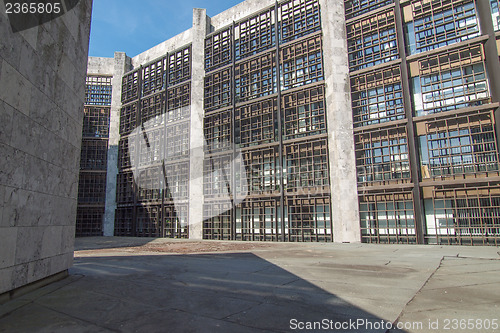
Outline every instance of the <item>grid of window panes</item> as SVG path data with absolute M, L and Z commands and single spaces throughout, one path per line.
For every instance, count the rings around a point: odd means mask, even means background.
M 282 1 L 209 34 L 205 39 L 205 69 L 207 73 L 204 80 L 204 129 L 207 146 L 204 164 L 204 209 L 205 219 L 203 237 L 214 239 L 271 240 L 332 240 L 329 203 L 314 212 L 305 203 L 311 195 L 321 196 L 321 200 L 329 200 L 329 187 L 326 119 L 321 25 L 319 0 L 291 0 Z M 286 218 L 280 213 L 289 209 L 294 215 L 295 229 L 284 227 Z M 232 196 L 238 199 L 233 209 L 227 199 Z M 297 220 L 307 218 L 308 222 L 301 225 Z M 259 216 L 251 216 L 252 212 L 259 212 Z M 284 207 L 278 204 L 283 199 Z M 289 237 L 293 229 L 294 237 Z
M 109 106 L 111 105 L 112 87 L 111 83 L 112 77 L 108 76 L 96 76 L 90 75 L 86 77 L 85 100 L 85 105 L 92 105 Z
M 280 239 L 281 231 L 279 201 L 276 199 L 247 199 L 236 207 L 236 219 L 235 217 L 236 232 L 235 239 L 239 240 L 260 241 L 276 241 Z
M 475 4 L 473 0 L 464 1 L 444 0 L 420 0 L 412 2 L 403 9 L 405 23 L 406 21 L 408 51 L 411 54 L 428 51 L 479 36 L 479 26 L 475 8 Z
M 399 126 L 382 129 L 368 130 L 364 132 L 359 132 L 355 134 L 355 144 L 358 180 L 359 185 L 377 184 L 404 183 L 410 182 L 410 164 L 408 154 L 408 148 L 406 128 L 403 126 Z
M 399 58 L 398 54 L 396 30 L 394 8 L 365 17 L 363 16 L 358 20 L 348 23 L 347 28 L 348 55 L 349 57 L 349 67 L 351 71 L 360 70 L 371 66 L 385 63 Z
M 381 192 L 360 193 L 359 201 L 359 205 L 361 229 L 361 235 L 363 242 L 374 243 L 416 243 L 416 232 L 413 205 L 413 196 L 411 190 L 386 190 Z
M 431 178 L 444 179 L 448 178 L 461 179 L 466 176 L 475 177 L 483 173 L 499 176 L 498 153 L 494 128 L 494 114 L 490 111 L 476 113 L 437 120 L 429 121 L 425 124 L 426 134 L 420 137 L 422 179 Z
M 86 79 L 85 100 L 83 111 L 82 142 L 80 156 L 80 169 L 77 208 L 76 231 L 75 236 L 101 236 L 103 232 L 103 221 L 106 192 L 106 179 L 108 144 L 110 121 L 110 110 L 112 94 L 112 76 L 88 75 Z
M 410 65 L 410 72 L 412 79 L 414 109 L 417 116 L 452 110 L 484 104 L 489 102 L 489 91 L 486 74 L 486 67 L 482 45 L 472 45 L 453 50 L 441 52 L 440 54 L 427 56 L 415 62 Z
M 429 213 L 432 218 L 427 220 L 427 237 L 438 244 L 481 245 L 492 245 L 496 246 L 500 245 L 500 183 L 491 182 L 486 184 L 451 186 L 437 186 L 433 191 L 432 203 L 429 207 Z
M 118 163 L 119 169 L 117 180 L 117 205 L 115 227 L 115 234 L 153 237 L 187 237 L 188 188 L 187 179 L 189 172 L 189 148 L 191 89 L 191 71 L 192 51 L 191 44 L 172 51 L 124 75 L 122 79 L 122 107 L 120 111 L 120 134 Z M 183 212 L 176 212 L 177 206 Z
M 395 0 L 345 0 L 345 7 L 346 19 L 349 20 L 355 17 L 362 15 L 379 8 L 385 6 L 393 4 Z
M 486 45 L 497 42 L 480 30 L 480 26 L 488 26 L 490 17 L 477 9 L 480 0 L 431 0 L 385 1 L 344 0 L 345 7 L 356 154 L 362 238 L 366 242 L 417 242 L 416 230 L 423 230 L 423 235 L 417 241 L 444 244 L 497 244 L 498 230 L 486 223 L 496 211 L 484 208 L 486 201 L 474 197 L 483 195 L 495 206 L 490 195 L 478 190 L 487 182 L 492 190 L 500 185 L 489 180 L 499 177 L 497 136 L 492 102 L 490 96 L 488 61 L 497 62 L 496 58 L 486 59 Z M 486 0 L 490 4 L 494 31 L 500 30 L 499 0 Z M 474 236 L 464 236 L 462 226 L 475 224 L 482 225 Z M 424 225 L 415 226 L 414 212 L 423 214 Z M 464 181 L 470 190 L 460 192 L 460 200 L 454 191 Z M 439 198 L 437 193 L 451 195 L 449 200 Z M 415 158 L 410 158 L 410 148 L 415 145 Z M 421 198 L 413 199 L 412 194 L 420 192 Z M 470 213 L 456 207 L 471 207 Z M 403 35 L 398 37 L 396 31 L 401 31 Z M 415 131 L 414 138 L 407 135 Z M 404 55 L 408 58 L 399 60 Z
M 354 127 L 358 127 L 398 120 L 405 118 L 405 114 L 401 78 L 400 65 L 385 67 L 381 70 L 356 75 L 351 77 L 351 92 Z

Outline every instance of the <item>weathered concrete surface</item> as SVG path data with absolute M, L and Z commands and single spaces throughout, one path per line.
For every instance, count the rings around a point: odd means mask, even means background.
M 194 239 L 201 239 L 203 235 L 203 203 L 204 199 L 203 188 L 204 148 L 205 141 L 203 129 L 204 113 L 203 103 L 204 89 L 204 57 L 203 52 L 198 52 L 194 51 L 192 55 L 191 94 L 190 134 L 190 142 L 189 195 L 189 209 L 188 213 L 189 219 L 189 238 Z M 192 46 L 192 50 L 204 50 L 204 45 L 205 37 L 209 31 L 210 20 L 206 14 L 206 9 L 198 9 L 193 9 Z
M 326 0 L 320 0 L 322 28 L 323 34 L 328 37 L 323 39 L 323 59 L 325 82 L 325 96 L 327 115 L 329 166 L 331 194 L 331 204 L 333 232 L 334 241 L 339 243 L 348 242 L 360 242 L 361 238 L 360 232 L 355 152 L 348 61 L 348 52 L 345 28 L 344 2 L 339 0 L 332 1 Z
M 443 332 L 427 329 L 428 321 L 445 318 L 498 319 L 498 292 L 500 288 L 500 262 L 496 247 L 458 247 L 346 244 L 222 242 L 208 241 L 97 237 L 76 240 L 75 266 L 68 278 L 0 306 L 0 332 L 81 332 L 140 331 L 155 332 L 176 331 L 209 332 L 275 332 L 292 331 L 289 320 L 346 322 L 362 319 L 378 323 L 382 320 L 392 323 L 398 319 L 400 323 L 421 321 L 424 329 L 405 332 Z M 385 329 L 368 329 L 363 326 L 332 332 L 385 332 Z M 215 248 L 229 251 L 200 253 Z M 197 252 L 189 254 L 189 247 Z
M 83 114 L 83 105 L 92 1 L 83 0 L 75 8 L 58 18 L 35 27 L 13 34 L 5 11 L 4 2 L 0 3 L 0 294 L 4 293 L 66 270 L 72 265 L 79 165 Z

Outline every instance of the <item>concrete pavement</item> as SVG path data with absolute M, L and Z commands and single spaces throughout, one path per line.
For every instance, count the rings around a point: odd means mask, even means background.
M 131 238 L 97 238 L 77 239 L 74 265 L 68 278 L 32 292 L 0 306 L 0 332 L 286 332 L 309 328 L 313 331 L 352 332 L 387 332 L 392 324 L 391 332 L 500 332 L 500 249 L 493 247 L 428 246 L 351 244 L 226 242 Z

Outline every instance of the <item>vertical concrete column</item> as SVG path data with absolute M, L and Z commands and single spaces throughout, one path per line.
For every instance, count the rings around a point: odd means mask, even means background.
M 484 48 L 486 60 L 486 67 L 488 73 L 489 87 L 492 102 L 500 102 L 500 71 L 498 50 L 492 18 L 491 7 L 490 1 L 480 1 L 476 1 L 476 7 L 478 12 L 481 34 L 490 36 L 489 38 L 484 44 Z M 495 127 L 497 135 L 497 145 L 500 146 L 500 107 L 494 110 L 495 123 Z
M 203 101 L 204 91 L 204 40 L 206 35 L 209 30 L 210 22 L 206 14 L 206 9 L 198 9 L 193 9 L 192 46 L 192 66 L 191 89 L 191 105 L 190 128 L 190 160 L 189 183 L 189 214 L 188 218 L 190 239 L 202 239 L 203 233 L 202 227 L 203 225 L 203 171 L 204 149 L 203 121 L 204 117 Z
M 344 7 L 344 0 L 320 0 L 321 16 L 323 36 L 323 60 L 326 89 L 326 103 L 328 134 L 329 160 L 330 173 L 332 220 L 334 241 L 339 243 L 346 242 L 360 242 L 360 226 L 358 200 L 355 157 L 352 114 L 349 77 L 348 60 Z
M 114 65 L 112 83 L 112 97 L 110 115 L 109 142 L 108 145 L 107 164 L 106 195 L 104 221 L 103 222 L 103 236 L 114 236 L 114 227 L 116 204 L 116 189 L 118 169 L 118 148 L 120 136 L 119 129 L 121 101 L 122 85 L 122 76 L 130 67 L 130 60 L 124 52 L 115 52 L 114 57 Z

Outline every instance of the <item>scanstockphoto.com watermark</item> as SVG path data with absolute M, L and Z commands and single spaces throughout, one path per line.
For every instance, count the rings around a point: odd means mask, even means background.
M 349 331 L 372 330 L 385 332 L 385 331 L 394 329 L 416 331 L 448 331 L 453 332 L 458 330 L 475 332 L 479 330 L 486 331 L 497 332 L 500 327 L 499 319 L 487 319 L 477 318 L 459 319 L 455 318 L 435 319 L 430 319 L 426 321 L 400 322 L 393 323 L 382 320 L 373 320 L 360 318 L 358 319 L 351 319 L 343 321 L 337 321 L 325 318 L 320 321 L 301 321 L 291 318 L 289 324 L 289 329 L 296 331 L 320 330 L 331 331 Z

